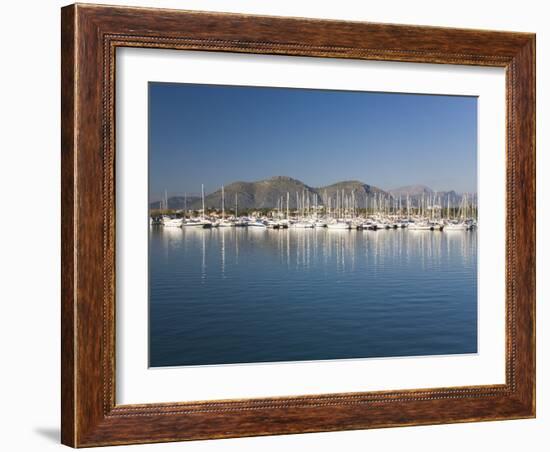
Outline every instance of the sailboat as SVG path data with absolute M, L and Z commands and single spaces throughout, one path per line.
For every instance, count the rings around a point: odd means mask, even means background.
M 197 227 L 208 228 L 212 227 L 212 222 L 205 217 L 205 207 L 204 188 L 204 184 L 201 185 L 202 203 L 202 216 L 198 218 L 193 218 L 188 221 L 182 223 L 182 227 Z
M 428 222 L 424 221 L 420 221 L 418 222 L 413 222 L 409 223 L 408 228 L 410 230 L 433 230 L 433 226 Z
M 184 218 L 180 226 L 181 227 L 204 227 L 204 225 L 198 221 L 196 220 L 190 219 L 189 221 L 186 217 L 188 212 L 187 205 L 187 193 L 184 193 Z
M 263 229 L 267 229 L 267 223 L 260 219 L 251 219 L 247 224 L 248 227 Z
M 336 222 L 331 222 L 327 223 L 326 227 L 329 229 L 333 229 L 348 230 L 352 228 L 351 224 L 349 222 L 345 221 L 334 221 Z
M 222 184 L 221 191 L 221 198 L 222 214 L 222 218 L 217 224 L 218 227 L 231 227 L 235 225 L 234 223 L 225 219 L 225 196 L 224 187 Z
M 168 215 L 164 215 L 161 220 L 161 224 L 165 227 L 180 227 L 183 222 L 183 218 L 172 218 L 172 217 Z M 165 190 L 164 199 L 164 209 L 168 211 L 168 199 L 167 190 Z
M 467 231 L 472 229 L 472 224 L 465 219 L 465 212 L 467 212 L 468 206 L 467 199 L 466 195 L 463 195 L 459 211 L 460 221 L 459 219 L 451 220 L 449 219 L 444 226 L 446 231 Z M 449 213 L 450 207 L 448 207 L 448 211 Z M 450 214 L 446 215 L 450 218 Z M 447 205 L 449 206 L 449 200 Z
M 449 231 L 466 231 L 472 228 L 471 227 L 470 225 L 464 222 L 453 221 L 445 224 L 444 229 L 444 230 Z
M 239 194 L 235 193 L 235 221 L 234 226 L 239 227 L 243 227 L 247 226 L 247 221 L 243 219 L 238 217 L 238 195 Z
M 165 227 L 181 227 L 183 223 L 183 218 L 172 218 L 168 216 L 164 216 L 162 219 L 162 225 Z
M 292 224 L 292 227 L 295 228 L 307 229 L 314 228 L 315 226 L 313 222 L 305 221 L 299 221 L 297 222 Z

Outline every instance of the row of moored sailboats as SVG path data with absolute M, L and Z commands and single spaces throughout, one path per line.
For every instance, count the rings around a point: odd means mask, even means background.
M 312 205 L 296 192 L 297 209 L 291 213 L 289 206 L 290 193 L 286 195 L 286 211 L 283 197 L 278 201 L 277 207 L 266 215 L 252 216 L 238 216 L 238 199 L 236 195 L 234 213 L 228 216 L 225 211 L 225 191 L 223 185 L 221 191 L 221 216 L 216 212 L 208 215 L 205 207 L 204 186 L 202 186 L 202 208 L 198 216 L 189 215 L 186 208 L 181 216 L 173 216 L 151 217 L 150 224 L 168 227 L 191 228 L 234 227 L 245 227 L 261 229 L 285 229 L 289 228 L 306 229 L 323 228 L 345 230 L 379 230 L 404 229 L 422 231 L 467 231 L 476 227 L 474 202 L 464 195 L 458 209 L 451 209 L 449 198 L 446 210 L 434 203 L 431 204 L 423 198 L 414 208 L 407 196 L 406 204 L 401 204 L 401 199 L 395 200 L 394 209 L 381 199 L 375 200 L 371 206 L 366 205 L 364 211 L 359 212 L 352 197 L 346 197 L 344 192 L 338 194 L 334 203 L 328 198 L 327 206 Z

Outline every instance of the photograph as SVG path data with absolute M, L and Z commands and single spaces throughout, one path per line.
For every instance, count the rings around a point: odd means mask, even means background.
M 148 224 L 148 274 L 149 300 L 148 367 L 224 365 L 478 354 L 478 208 L 478 97 L 472 96 L 156 82 L 148 82 Z

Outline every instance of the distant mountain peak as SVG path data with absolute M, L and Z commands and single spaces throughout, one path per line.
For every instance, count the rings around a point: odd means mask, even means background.
M 338 184 L 343 185 L 368 185 L 361 181 L 357 180 L 345 180 L 337 182 L 334 185 Z
M 273 176 L 266 180 L 267 181 L 277 181 L 296 182 L 302 182 L 292 177 L 279 175 L 280 176 Z
M 410 185 L 397 188 L 388 190 L 388 192 L 395 196 L 396 195 L 408 195 L 412 196 L 426 194 L 432 194 L 435 192 L 431 188 L 425 185 L 419 184 L 414 185 Z

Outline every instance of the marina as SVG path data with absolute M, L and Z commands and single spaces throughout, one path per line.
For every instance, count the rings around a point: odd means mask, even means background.
M 290 192 L 278 199 L 276 207 L 259 209 L 247 209 L 246 214 L 239 215 L 238 204 L 239 195 L 235 193 L 234 208 L 226 209 L 224 185 L 221 189 L 221 204 L 219 209 L 206 207 L 205 202 L 204 185 L 201 189 L 202 207 L 197 210 L 182 209 L 176 210 L 169 210 L 167 193 L 158 210 L 150 212 L 150 224 L 167 227 L 200 227 L 204 228 L 221 227 L 247 227 L 276 230 L 283 229 L 305 229 L 322 228 L 346 230 L 354 229 L 375 231 L 379 230 L 398 229 L 438 231 L 469 231 L 477 227 L 477 206 L 472 195 L 463 194 L 459 205 L 452 207 L 449 199 L 447 205 L 435 194 L 429 197 L 424 196 L 413 203 L 409 197 L 404 199 L 376 192 L 372 197 L 366 196 L 363 208 L 359 207 L 355 197 L 355 192 L 347 193 L 343 190 L 336 193 L 336 199 L 326 195 L 321 201 L 315 196 L 311 198 L 310 194 L 296 192 L 296 203 L 294 208 L 290 209 Z
M 477 208 L 474 196 L 464 194 L 454 206 L 448 197 L 446 205 L 438 194 L 405 197 L 376 192 L 364 197 L 364 207 L 359 208 L 355 191 L 338 190 L 335 196 L 319 196 L 296 192 L 292 206 L 290 192 L 279 196 L 272 208 L 239 208 L 239 193 L 234 193 L 232 207 L 226 202 L 227 190 L 221 185 L 219 204 L 213 203 L 201 185 L 201 195 L 195 202 L 195 208 L 188 208 L 186 194 L 182 209 L 170 209 L 167 192 L 157 209 L 151 211 L 149 237 L 150 263 L 150 366 L 203 365 L 393 357 L 464 353 L 476 353 L 477 347 Z

